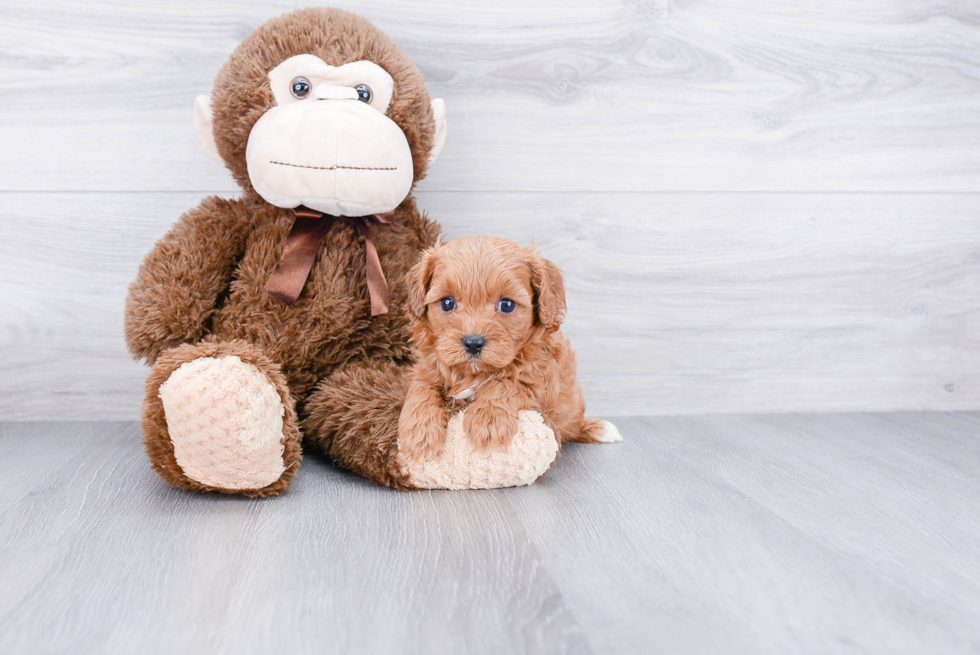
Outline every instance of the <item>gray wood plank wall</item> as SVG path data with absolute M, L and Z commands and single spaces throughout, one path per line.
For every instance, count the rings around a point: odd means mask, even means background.
M 818 410 L 980 409 L 980 5 L 970 0 L 828 0 L 818 3 L 537 0 L 483 0 L 468 3 L 380 1 L 337 3 L 370 18 L 402 44 L 422 68 L 433 92 L 447 101 L 451 132 L 442 156 L 418 190 L 420 205 L 443 224 L 447 237 L 490 232 L 537 245 L 566 272 L 570 307 L 567 331 L 579 350 L 582 381 L 592 413 L 609 415 Z M 210 193 L 234 195 L 237 189 L 223 167 L 203 156 L 192 123 L 193 98 L 207 92 L 224 58 L 252 28 L 296 3 L 214 1 L 76 2 L 43 0 L 0 4 L 0 419 L 78 418 L 129 419 L 137 417 L 145 369 L 129 360 L 121 337 L 124 293 L 143 255 L 181 213 Z

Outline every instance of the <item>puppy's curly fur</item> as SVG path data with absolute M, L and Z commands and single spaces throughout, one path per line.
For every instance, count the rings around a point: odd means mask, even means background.
M 464 431 L 479 446 L 507 447 L 517 430 L 517 419 L 519 410 L 538 410 L 561 442 L 575 441 L 589 443 L 618 440 L 618 434 L 610 423 L 584 416 L 585 405 L 576 376 L 576 357 L 567 338 L 560 331 L 566 308 L 564 285 L 560 269 L 532 248 L 523 249 L 507 239 L 482 236 L 463 238 L 427 250 L 408 276 L 408 311 L 416 354 L 407 397 L 399 423 L 399 449 L 422 457 L 439 453 L 451 413 L 465 407 Z

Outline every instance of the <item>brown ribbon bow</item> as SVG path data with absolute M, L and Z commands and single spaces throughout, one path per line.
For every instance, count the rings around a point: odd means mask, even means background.
M 366 275 L 372 316 L 388 313 L 389 290 L 379 258 L 373 235 L 373 221 L 388 225 L 394 216 L 394 211 L 362 217 L 337 217 L 300 206 L 295 211 L 296 219 L 285 244 L 279 263 L 270 276 L 265 287 L 270 294 L 288 305 L 294 304 L 303 290 L 314 262 L 322 236 L 329 222 L 336 219 L 346 220 L 352 223 L 365 241 L 366 259 Z

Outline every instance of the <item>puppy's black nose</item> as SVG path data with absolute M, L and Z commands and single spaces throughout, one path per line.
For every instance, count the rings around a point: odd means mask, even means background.
M 486 338 L 481 335 L 467 335 L 462 338 L 462 342 L 465 349 L 470 355 L 478 355 L 486 344 Z

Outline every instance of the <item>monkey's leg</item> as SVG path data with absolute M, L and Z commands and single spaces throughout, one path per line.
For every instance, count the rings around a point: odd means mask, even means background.
M 301 462 L 300 436 L 292 398 L 280 369 L 255 345 L 236 340 L 227 342 L 205 341 L 195 344 L 185 344 L 165 351 L 155 362 L 147 382 L 142 412 L 142 425 L 145 445 L 153 466 L 167 482 L 177 487 L 198 491 L 213 491 L 257 497 L 279 494 L 289 486 Z
M 414 487 L 401 471 L 396 460 L 399 416 L 407 393 L 407 370 L 391 362 L 378 363 L 370 365 L 353 364 L 339 368 L 320 382 L 303 405 L 303 428 L 308 444 L 324 453 L 340 465 L 383 485 L 409 490 Z
M 321 450 L 339 464 L 380 484 L 401 489 L 482 489 L 526 485 L 538 478 L 553 464 L 560 446 L 552 431 L 537 412 L 519 412 L 517 433 L 508 447 L 476 448 L 463 432 L 461 414 L 452 419 L 442 451 L 433 457 L 414 459 L 398 451 L 398 425 L 408 386 L 408 372 L 393 363 L 368 368 L 360 363 L 343 367 L 321 381 L 304 405 L 303 428 L 308 444 Z

